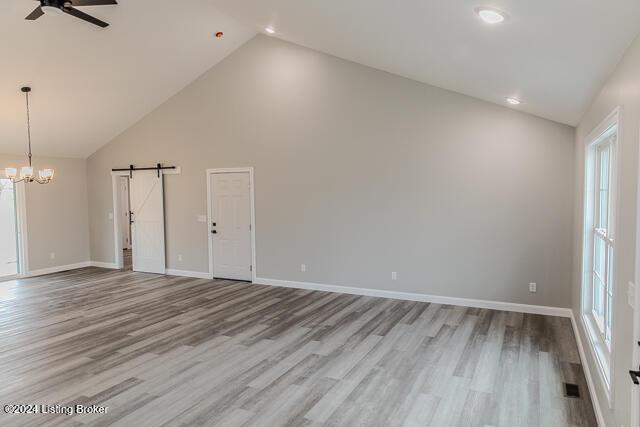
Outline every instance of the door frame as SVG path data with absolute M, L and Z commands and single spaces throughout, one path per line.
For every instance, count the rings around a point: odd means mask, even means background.
M 211 232 L 212 216 L 211 206 L 212 198 L 211 178 L 213 174 L 230 173 L 248 173 L 250 184 L 250 204 L 251 226 L 250 234 L 251 244 L 252 270 L 252 283 L 256 281 L 257 274 L 256 253 L 256 240 L 255 235 L 256 231 L 255 216 L 254 170 L 254 167 L 240 167 L 238 168 L 221 168 L 207 169 L 206 173 L 207 199 L 207 224 L 208 246 L 209 269 L 208 273 L 210 278 L 214 278 L 213 240 L 213 236 Z
M 638 369 L 640 364 L 640 272 L 640 228 L 638 228 L 640 225 L 640 186 L 637 187 L 637 204 L 638 208 L 636 219 L 636 249 L 635 272 L 635 283 L 628 285 L 633 287 L 635 297 L 633 311 L 633 347 L 632 356 L 633 370 Z M 636 426 L 640 425 L 640 386 L 631 384 L 631 426 Z M 637 183 L 640 185 L 640 172 L 639 170 Z M 625 382 L 629 378 L 625 376 Z
M 117 269 L 124 269 L 124 251 L 121 239 L 121 234 L 120 223 L 121 219 L 119 213 L 121 209 L 120 198 L 120 181 L 119 177 L 124 176 L 130 176 L 131 171 L 111 171 L 112 185 L 112 193 L 113 201 L 111 214 L 113 218 L 114 254 L 114 264 L 106 266 Z M 175 175 L 181 173 L 181 169 L 179 166 L 174 169 L 165 169 L 160 171 L 164 175 Z M 133 173 L 137 173 L 134 170 Z
M 28 247 L 27 219 L 26 202 L 26 186 L 25 182 L 14 183 L 16 218 L 16 230 L 17 252 L 18 262 L 16 275 L 6 276 L 0 279 L 0 281 L 6 281 L 18 278 L 25 278 L 29 276 L 30 272 L 29 266 Z M 0 178 L 6 179 L 4 172 L 0 172 Z

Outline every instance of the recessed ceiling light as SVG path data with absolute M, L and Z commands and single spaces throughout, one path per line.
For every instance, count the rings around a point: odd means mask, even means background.
M 265 32 L 272 35 L 276 32 L 274 28 L 270 26 L 269 26 L 265 28 Z
M 509 104 L 513 105 L 517 105 L 521 104 L 521 101 L 519 99 L 512 97 L 507 97 L 506 100 Z
M 486 23 L 491 24 L 495 24 L 502 23 L 506 18 L 505 13 L 495 9 L 484 7 L 476 9 L 476 12 L 482 20 Z

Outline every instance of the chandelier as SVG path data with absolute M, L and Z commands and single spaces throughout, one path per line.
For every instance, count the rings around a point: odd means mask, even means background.
M 31 91 L 31 87 L 24 87 L 20 89 L 25 94 L 26 100 L 27 122 L 28 146 L 28 161 L 29 165 L 21 167 L 18 174 L 18 168 L 12 167 L 7 167 L 5 170 L 5 174 L 8 179 L 14 183 L 25 182 L 25 183 L 36 182 L 40 184 L 48 184 L 53 180 L 54 174 L 54 169 L 43 169 L 39 171 L 37 176 L 34 176 L 34 172 L 32 164 L 31 136 L 30 125 L 29 94 Z

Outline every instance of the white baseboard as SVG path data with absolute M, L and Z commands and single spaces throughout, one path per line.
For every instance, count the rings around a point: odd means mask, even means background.
M 188 277 L 195 278 L 208 279 L 212 279 L 211 275 L 207 272 L 186 271 L 174 269 L 166 269 L 166 275 L 175 276 Z
M 586 357 L 586 352 L 584 348 L 578 326 L 573 310 L 571 310 L 571 321 L 574 334 L 578 348 L 581 363 L 586 379 L 597 420 L 599 426 L 604 427 L 606 426 L 597 394 L 595 388 L 589 364 Z
M 479 308 L 535 314 L 564 317 L 571 317 L 572 310 L 567 308 L 531 305 L 495 301 L 439 296 L 425 294 L 401 292 L 353 287 L 303 282 L 289 281 L 276 279 L 260 278 L 256 278 L 254 282 L 256 284 L 301 289 L 322 291 L 367 296 L 413 301 L 452 305 Z
M 51 267 L 43 269 L 29 271 L 27 274 L 20 276 L 25 278 L 46 275 L 60 272 L 88 267 L 93 264 L 89 261 L 82 262 L 73 264 L 58 266 Z
M 112 263 L 95 261 L 91 261 L 91 266 L 100 268 L 111 269 L 118 269 L 118 267 L 116 263 Z

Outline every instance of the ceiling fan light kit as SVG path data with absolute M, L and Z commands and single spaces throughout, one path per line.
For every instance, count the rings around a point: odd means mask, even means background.
M 35 20 L 46 14 L 66 14 L 85 21 L 105 29 L 109 24 L 103 21 L 83 12 L 75 7 L 94 6 L 117 5 L 117 0 L 36 0 L 41 4 L 30 14 L 24 19 L 29 20 Z
M 38 171 L 38 175 L 34 177 L 34 170 L 32 164 L 31 137 L 30 126 L 29 94 L 31 91 L 31 87 L 24 87 L 20 90 L 25 94 L 26 101 L 27 119 L 28 149 L 28 166 L 24 166 L 19 169 L 20 174 L 18 176 L 18 168 L 14 167 L 9 167 L 5 168 L 5 172 L 6 178 L 10 180 L 14 183 L 25 182 L 25 183 L 36 182 L 40 184 L 48 184 L 53 180 L 55 172 L 54 169 L 47 168 Z

